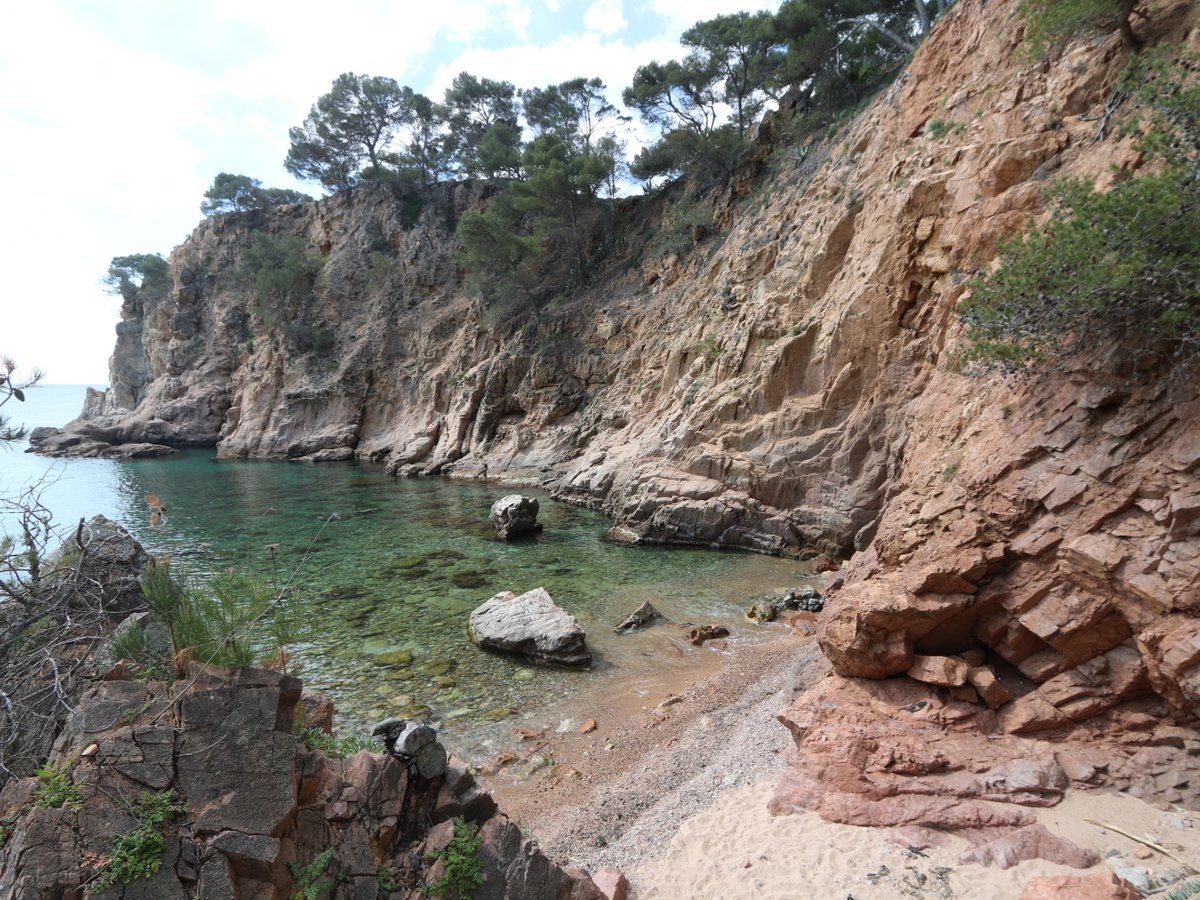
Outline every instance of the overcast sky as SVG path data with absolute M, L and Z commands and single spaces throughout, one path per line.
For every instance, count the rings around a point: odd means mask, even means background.
M 0 153 L 8 183 L 0 218 L 0 243 L 7 269 L 0 325 L 0 353 L 15 357 L 23 368 L 41 367 L 49 383 L 105 383 L 120 303 L 99 284 L 113 255 L 171 251 L 196 225 L 203 193 L 221 170 L 258 178 L 267 186 L 296 187 L 317 196 L 320 186 L 295 182 L 283 169 L 288 128 L 301 123 L 313 103 L 341 72 L 388 76 L 438 100 L 456 73 L 464 70 L 529 88 L 581 76 L 603 78 L 615 100 L 640 63 L 681 55 L 677 37 L 691 23 L 723 13 L 777 7 L 777 0 L 407 0 L 349 0 L 340 4 L 299 0 L 26 0 L 7 7 L 0 56 Z

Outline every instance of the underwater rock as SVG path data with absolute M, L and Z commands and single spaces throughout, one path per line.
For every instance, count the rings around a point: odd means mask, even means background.
M 730 633 L 728 628 L 720 625 L 710 624 L 706 624 L 689 628 L 688 633 L 688 640 L 694 645 L 699 646 L 709 640 L 727 637 Z
M 760 624 L 770 622 L 776 618 L 778 613 L 778 609 L 774 603 L 767 601 L 758 601 L 750 606 L 746 612 L 746 617 L 752 621 Z
M 396 559 L 387 564 L 389 568 L 397 570 L 405 570 L 423 568 L 428 567 L 428 561 L 425 557 L 419 556 L 409 556 Z
M 540 587 L 520 595 L 510 592 L 503 592 L 495 595 L 470 614 L 469 627 L 470 639 L 481 648 L 523 655 L 541 663 L 578 667 L 591 665 L 591 655 L 585 644 L 586 634 L 574 616 L 556 605 L 546 590 Z
M 513 493 L 498 500 L 491 508 L 489 519 L 499 538 L 506 540 L 527 536 L 542 531 L 542 525 L 536 522 L 540 504 L 537 499 Z
M 414 666 L 414 670 L 418 673 L 428 676 L 432 678 L 446 675 L 455 668 L 456 663 L 452 659 L 440 658 L 428 659 Z
M 374 655 L 371 660 L 374 665 L 381 666 L 397 666 L 406 667 L 412 664 L 413 654 L 410 650 L 397 650 Z
M 615 629 L 619 633 L 626 633 L 641 629 L 654 620 L 664 618 L 661 613 L 648 601 L 640 606 L 622 621 Z
M 463 588 L 475 588 L 482 587 L 487 584 L 487 579 L 481 574 L 474 572 L 465 572 L 453 575 L 450 579 L 451 583 L 456 587 Z

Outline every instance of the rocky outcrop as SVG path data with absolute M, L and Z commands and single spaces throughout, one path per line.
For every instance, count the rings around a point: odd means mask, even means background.
M 469 620 L 469 635 L 474 643 L 485 649 L 521 655 L 540 663 L 576 667 L 591 665 L 591 655 L 585 644 L 586 634 L 574 616 L 556 605 L 544 588 L 537 588 L 519 595 L 508 591 L 495 595 L 471 613 Z
M 512 494 L 504 497 L 494 503 L 490 509 L 489 520 L 501 540 L 510 540 L 535 534 L 543 530 L 543 526 L 536 521 L 540 505 L 538 499 L 517 494 Z
M 170 456 L 178 452 L 177 448 L 161 444 L 141 442 L 113 443 L 100 437 L 88 437 L 89 427 L 84 425 L 64 430 L 53 429 L 56 433 L 42 436 L 39 442 L 30 446 L 39 454 L 60 458 L 103 458 L 127 460 Z
M 89 686 L 116 662 L 108 647 L 114 630 L 131 613 L 145 608 L 139 579 L 149 558 L 139 543 L 122 527 L 101 515 L 78 523 L 71 537 L 41 560 L 37 573 L 26 570 L 7 584 L 5 601 L 0 604 L 0 730 L 0 785 L 13 776 L 30 775 L 47 756 L 70 710 Z
M 460 762 L 452 761 L 445 776 L 426 780 L 393 755 L 363 751 L 347 759 L 331 759 L 297 741 L 292 725 L 301 685 L 295 678 L 260 670 L 242 670 L 227 677 L 196 667 L 187 680 L 171 684 L 105 680 L 86 695 L 56 745 L 53 761 L 71 788 L 65 800 L 48 800 L 35 777 L 10 781 L 0 795 L 0 820 L 8 824 L 0 854 L 0 895 L 19 899 L 78 895 L 123 859 L 122 841 L 146 826 L 138 821 L 139 797 L 169 797 L 179 805 L 155 844 L 156 871 L 133 878 L 121 888 L 126 898 L 238 897 L 283 900 L 306 884 L 336 898 L 376 897 L 386 882 L 392 896 L 416 898 L 442 873 L 435 855 L 448 844 L 455 816 L 480 828 L 479 865 L 486 879 L 476 896 L 536 900 L 603 897 L 583 870 L 565 871 L 546 858 L 474 783 Z
M 1195 599 L 1200 583 L 1200 526 L 1192 512 L 1200 463 L 1200 372 L 1164 372 L 1159 359 L 1120 364 L 1108 347 L 1098 347 L 1037 379 L 988 380 L 937 365 L 905 408 L 910 429 L 870 538 L 832 580 L 818 631 L 821 646 L 838 678 L 802 696 L 780 716 L 796 738 L 794 765 L 776 803 L 812 809 L 839 821 L 971 826 L 976 810 L 961 805 L 978 794 L 959 783 L 1039 748 L 1071 762 L 1069 778 L 1082 785 L 1117 787 L 1159 804 L 1196 803 L 1196 696 L 1200 658 Z M 937 190 L 940 212 L 917 229 L 924 256 L 953 272 L 971 260 L 987 260 L 995 237 L 1041 210 L 1034 171 L 1108 179 L 1075 117 L 1054 130 L 1036 126 L 1051 106 L 1078 116 L 1101 100 L 1125 61 L 1119 37 L 1073 49 L 1041 69 L 1013 66 L 1021 25 L 1004 4 L 959 4 L 916 56 L 895 109 L 879 116 L 913 129 L 937 108 L 928 87 L 947 77 L 958 86 L 941 107 L 953 114 L 975 107 L 1007 136 L 994 145 L 963 144 L 950 157 L 934 158 L 924 188 Z M 1195 5 L 1169 4 L 1140 24 L 1148 40 L 1197 41 Z M 950 280 L 915 302 L 921 316 L 949 315 L 962 290 Z M 1141 161 L 1117 141 L 1106 158 L 1131 172 Z M 951 316 L 940 333 L 948 350 L 961 338 Z

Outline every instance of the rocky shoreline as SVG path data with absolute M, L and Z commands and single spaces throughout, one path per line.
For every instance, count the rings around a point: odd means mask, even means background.
M 755 162 L 705 208 L 712 221 L 678 252 L 642 252 L 669 199 L 636 205 L 623 257 L 591 285 L 527 327 L 495 321 L 463 288 L 450 234 L 432 216 L 406 227 L 394 198 L 370 188 L 256 214 L 207 219 L 170 258 L 171 289 L 158 297 L 126 297 L 109 394 L 90 396 L 87 415 L 42 445 L 45 452 L 159 453 L 153 446 L 215 445 L 222 456 L 382 462 L 396 476 L 437 475 L 534 483 L 612 516 L 615 539 L 841 556 L 821 612 L 796 612 L 765 667 L 735 653 L 732 668 L 667 704 L 596 715 L 543 746 L 532 784 L 499 786 L 556 853 L 638 867 L 685 813 L 699 812 L 725 787 L 716 809 L 732 822 L 765 797 L 757 773 L 778 777 L 768 810 L 756 809 L 753 826 L 825 846 L 839 840 L 868 853 L 843 827 L 888 828 L 909 855 L 849 878 L 856 896 L 986 896 L 988 881 L 938 871 L 977 864 L 1071 865 L 1092 881 L 1058 870 L 1022 897 L 1148 895 L 1180 880 L 1195 863 L 1191 811 L 1200 805 L 1200 371 L 1170 371 L 1164 354 L 1121 361 L 1108 346 L 1092 346 L 1038 378 L 1007 379 L 969 370 L 960 304 L 996 261 L 998 243 L 1047 218 L 1050 180 L 1079 177 L 1101 190 L 1142 175 L 1147 161 L 1129 133 L 1095 128 L 1120 109 L 1130 48 L 1118 33 L 1072 44 L 1043 62 L 1028 57 L 1019 0 L 958 0 L 916 51 L 906 72 L 859 114 L 798 148 L 779 143 L 784 113 L 758 128 Z M 329 347 L 319 366 L 261 318 L 235 273 L 258 225 L 296 238 L 328 257 L 303 313 Z M 681 837 L 682 880 L 704 896 L 704 877 L 736 897 L 768 888 L 740 842 L 740 876 L 699 864 L 721 855 L 721 829 L 708 820 Z M 1078 796 L 1098 801 L 1108 792 L 1126 792 L 1111 814 L 1152 828 L 1147 861 L 1109 835 L 1043 827 Z M 1200 52 L 1200 6 L 1169 0 L 1136 21 L 1138 41 Z M 363 260 L 379 245 L 393 262 L 381 284 L 363 284 Z M 630 874 L 647 896 L 671 896 L 669 874 Z M 482 199 L 472 186 L 454 187 L 459 211 Z M 819 853 L 792 857 L 805 872 L 830 861 Z M 1186 848 L 1175 862 L 1165 836 Z M 1011 897 L 1017 882 L 991 885 Z

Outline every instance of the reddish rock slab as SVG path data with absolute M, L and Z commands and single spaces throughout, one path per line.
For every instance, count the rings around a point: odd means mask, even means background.
M 915 655 L 911 666 L 907 672 L 908 676 L 924 683 L 947 687 L 961 687 L 966 683 L 970 667 L 966 661 L 956 657 Z
M 592 875 L 592 881 L 608 900 L 626 900 L 628 893 L 628 882 L 625 876 L 620 870 L 610 867 L 606 867 L 599 870 Z
M 1115 874 L 1100 872 L 1088 875 L 1037 876 L 1029 880 L 1022 891 L 1019 900 L 1139 900 L 1140 894 L 1120 881 Z
M 723 626 L 711 624 L 706 624 L 693 627 L 688 630 L 688 640 L 694 645 L 699 646 L 710 640 L 727 637 L 729 634 L 729 630 Z
M 997 709 L 1014 698 L 1012 693 L 999 682 L 991 669 L 983 666 L 968 668 L 967 680 L 990 709 Z
M 1058 864 L 1080 869 L 1090 868 L 1100 863 L 1100 856 L 1050 832 L 1045 826 L 1039 823 L 1025 826 L 979 846 L 961 856 L 961 863 L 973 863 L 1007 869 L 1023 861 L 1035 859 L 1042 859 Z

